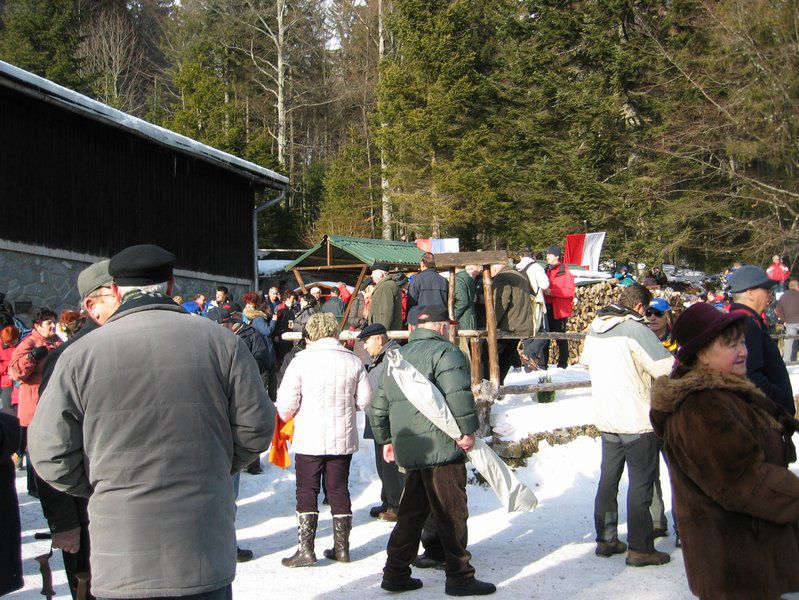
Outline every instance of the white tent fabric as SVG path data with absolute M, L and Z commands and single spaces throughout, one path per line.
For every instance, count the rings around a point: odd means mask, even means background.
M 426 417 L 435 425 L 450 437 L 457 441 L 462 435 L 456 421 L 440 391 L 421 373 L 404 359 L 398 350 L 392 350 L 387 353 L 387 366 L 388 374 L 393 377 L 408 400 Z M 523 484 L 509 468 L 483 440 L 478 437 L 472 449 L 467 452 L 467 456 L 477 470 L 486 480 L 502 504 L 508 512 L 524 512 L 533 510 L 539 502 L 533 492 Z

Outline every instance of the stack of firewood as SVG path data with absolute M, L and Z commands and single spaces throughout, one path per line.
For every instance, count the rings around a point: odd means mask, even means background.
M 595 317 L 598 310 L 608 305 L 618 301 L 622 289 L 614 278 L 598 283 L 576 287 L 573 313 L 567 323 L 567 332 L 574 333 L 585 333 Z M 583 347 L 583 341 L 569 341 L 569 357 L 568 364 L 577 364 Z M 550 346 L 549 364 L 556 364 L 558 357 L 557 345 L 553 342 Z

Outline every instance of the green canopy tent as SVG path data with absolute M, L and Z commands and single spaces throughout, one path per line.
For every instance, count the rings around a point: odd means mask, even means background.
M 285 272 L 293 272 L 302 290 L 306 293 L 306 286 L 302 276 L 302 272 L 330 273 L 333 280 L 340 281 L 354 285 L 356 295 L 369 268 L 376 263 L 386 263 L 391 270 L 408 270 L 417 268 L 423 253 L 414 243 L 388 240 L 361 238 L 326 234 L 320 242 L 284 268 Z M 351 297 L 342 319 L 342 324 L 347 320 L 352 299 Z

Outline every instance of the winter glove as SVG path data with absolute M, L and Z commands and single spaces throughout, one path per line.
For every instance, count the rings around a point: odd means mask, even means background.
M 28 356 L 32 361 L 37 361 L 45 357 L 48 353 L 47 347 L 43 346 L 38 346 L 40 347 L 35 347 L 28 352 Z

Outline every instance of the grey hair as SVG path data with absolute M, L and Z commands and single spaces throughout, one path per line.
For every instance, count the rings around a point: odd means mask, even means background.
M 164 296 L 167 292 L 169 282 L 161 282 L 161 283 L 149 285 L 117 286 L 120 294 L 123 298 L 127 294 L 133 291 L 139 291 L 143 293 L 160 294 Z

